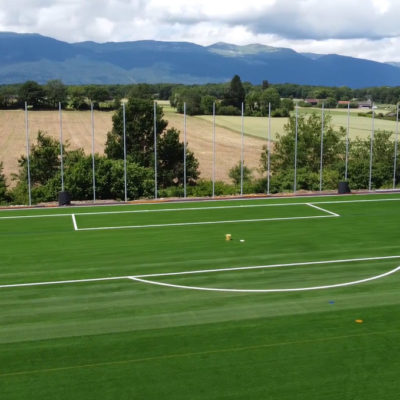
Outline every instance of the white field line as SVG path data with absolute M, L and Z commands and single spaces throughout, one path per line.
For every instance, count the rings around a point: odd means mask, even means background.
M 331 260 L 315 261 L 303 262 L 280 264 L 276 264 L 256 266 L 234 267 L 230 268 L 208 269 L 202 270 L 186 271 L 166 273 L 162 273 L 139 275 L 133 277 L 140 278 L 156 277 L 173 276 L 182 275 L 201 274 L 208 273 L 225 272 L 245 270 L 265 269 L 270 268 L 291 267 L 311 265 L 333 264 L 338 263 L 346 263 L 368 261 L 375 261 L 395 259 L 400 259 L 400 255 L 396 255 L 392 256 L 372 257 L 363 258 L 343 259 Z
M 311 207 L 319 210 L 329 214 L 336 217 L 337 217 L 341 216 L 338 214 L 325 209 L 317 206 L 311 203 L 306 203 L 307 205 Z
M 301 202 L 281 203 L 253 205 L 223 206 L 204 207 L 176 208 L 169 208 L 154 210 L 147 209 L 143 210 L 115 211 L 104 212 L 76 213 L 74 215 L 99 215 L 108 214 L 131 213 L 149 212 L 170 211 L 200 210 L 236 208 L 265 207 L 276 206 L 280 206 L 320 204 L 343 204 L 354 203 L 377 202 L 396 201 L 400 201 L 399 197 L 394 199 L 367 199 L 353 200 L 323 201 Z M 57 217 L 71 216 L 72 212 L 67 214 L 44 214 L 32 215 L 10 216 L 0 216 L 0 219 L 13 219 L 34 218 Z M 267 200 L 265 199 L 232 199 L 231 201 L 240 201 L 238 200 L 254 201 Z M 2 212 L 14 211 L 16 212 L 21 210 L 0 210 L 0 214 Z M 206 200 L 203 202 L 216 202 L 222 200 Z M 24 210 L 28 212 L 35 210 Z M 185 204 L 182 202 L 178 202 L 176 203 Z M 133 206 L 131 205 L 121 205 L 124 206 Z M 329 211 L 325 210 L 323 211 L 327 212 Z
M 70 214 L 39 214 L 37 215 L 32 215 L 14 216 L 4 216 L 0 217 L 0 220 L 15 219 L 27 219 L 36 218 L 55 217 L 69 217 L 72 215 Z
M 70 215 L 72 216 L 72 220 L 75 232 L 76 231 L 78 231 L 77 223 L 76 221 L 75 214 Z
M 120 214 L 145 213 L 167 212 L 194 211 L 203 211 L 223 209 L 251 208 L 262 207 L 285 206 L 298 206 L 304 205 L 307 203 L 302 203 L 285 203 L 263 204 L 248 204 L 242 205 L 222 206 L 200 207 L 188 207 L 172 208 L 150 209 L 119 211 L 97 212 L 93 212 L 79 213 L 76 215 L 97 215 Z
M 195 274 L 222 272 L 226 272 L 242 270 L 263 269 L 270 268 L 287 267 L 311 265 L 325 264 L 344 263 L 367 261 L 374 261 L 395 259 L 399 259 L 400 255 L 396 255 L 394 256 L 371 257 L 363 258 L 343 259 L 333 260 L 315 261 L 294 263 L 282 264 L 275 264 L 260 266 L 255 266 L 239 267 L 215 269 L 211 269 L 190 271 L 186 271 L 166 273 L 146 274 L 142 275 L 128 276 L 106 277 L 102 278 L 92 278 L 77 280 L 69 280 L 40 282 L 13 284 L 8 284 L 0 285 L 0 288 L 14 288 L 19 287 L 42 286 L 49 285 L 70 284 L 101 281 L 118 280 L 131 279 L 135 278 L 137 280 L 149 277 L 158 277 Z
M 202 287 L 190 286 L 171 284 L 165 283 L 142 279 L 134 276 L 129 277 L 129 279 L 140 282 L 148 284 L 182 289 L 204 291 L 225 292 L 248 293 L 256 293 L 289 292 L 307 291 L 316 290 L 321 290 L 342 287 L 351 286 L 375 280 L 391 275 L 400 270 L 400 265 L 394 269 L 382 274 L 375 276 L 355 281 L 329 285 L 309 287 L 295 288 L 264 289 L 229 289 L 206 287 Z
M 0 288 L 10 288 L 25 287 L 40 286 L 51 285 L 72 284 L 90 282 L 108 281 L 113 280 L 118 280 L 127 279 L 130 277 L 126 276 L 121 276 L 119 277 L 113 277 L 97 278 L 93 278 L 77 280 L 68 280 L 58 281 L 38 282 L 28 283 L 14 284 L 10 284 L 0 285 Z
M 78 231 L 90 231 L 105 230 L 128 229 L 150 228 L 157 227 L 184 226 L 197 225 L 225 224 L 232 223 L 254 222 L 271 221 L 296 220 L 309 219 L 324 218 L 328 218 L 335 217 L 332 215 L 323 215 L 321 216 L 313 216 L 291 217 L 274 218 L 252 219 L 231 220 L 213 221 L 192 222 L 180 223 L 152 224 L 146 225 L 131 225 L 121 226 L 99 227 L 79 228 Z

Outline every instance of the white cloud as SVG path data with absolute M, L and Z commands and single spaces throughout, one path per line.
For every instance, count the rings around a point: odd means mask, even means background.
M 219 41 L 224 41 L 238 44 L 259 43 L 275 46 L 290 47 L 298 51 L 345 54 L 357 57 L 365 57 L 381 61 L 396 60 L 400 61 L 400 25 L 397 17 L 400 13 L 400 1 L 396 0 L 262 0 L 176 0 L 168 2 L 163 0 L 49 0 L 0 0 L 0 31 L 31 32 L 38 33 L 70 42 L 89 40 L 101 42 L 139 40 L 146 39 L 180 41 L 191 41 L 199 44 L 206 45 Z

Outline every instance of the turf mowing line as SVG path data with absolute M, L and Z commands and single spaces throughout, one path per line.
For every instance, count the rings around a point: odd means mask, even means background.
M 147 362 L 172 359 L 208 355 L 224 353 L 235 352 L 258 350 L 264 348 L 271 348 L 285 346 L 298 345 L 334 341 L 352 338 L 365 337 L 379 335 L 386 335 L 392 333 L 398 333 L 398 330 L 389 330 L 387 331 L 365 332 L 347 335 L 335 336 L 284 342 L 266 343 L 255 345 L 238 347 L 224 348 L 195 352 L 168 354 L 164 354 L 156 356 L 122 360 L 98 362 L 96 363 L 72 365 L 68 366 L 30 370 L 0 373 L 0 377 L 6 377 L 44 373 L 48 373 L 87 368 L 97 368 L 106 366 L 121 365 L 135 363 Z
M 189 271 L 185 271 L 166 273 L 147 274 L 131 276 L 105 277 L 103 278 L 92 278 L 75 280 L 52 281 L 15 284 L 6 284 L 0 285 L 0 289 L 22 287 L 39 286 L 63 284 L 68 284 L 92 282 L 102 281 L 131 279 L 135 278 L 138 280 L 144 278 L 153 277 L 176 276 L 181 275 L 200 274 L 218 272 L 228 272 L 242 270 L 265 269 L 269 268 L 288 267 L 310 265 L 330 264 L 337 263 L 345 263 L 367 261 L 374 261 L 395 259 L 399 259 L 400 255 L 393 256 L 372 257 L 362 258 L 346 259 L 303 262 L 284 264 L 275 264 L 260 266 L 234 267 L 230 268 L 212 269 Z M 392 269 L 391 273 L 397 272 Z
M 171 284 L 165 283 L 149 280 L 147 280 L 132 276 L 128 279 L 148 284 L 168 287 L 182 289 L 204 291 L 224 292 L 245 293 L 268 293 L 291 292 L 306 291 L 319 290 L 323 290 L 342 287 L 351 286 L 375 280 L 380 279 L 393 274 L 400 270 L 400 265 L 394 269 L 382 274 L 360 280 L 336 284 L 321 286 L 298 288 L 289 288 L 267 289 L 240 289 L 218 288 L 211 288 Z

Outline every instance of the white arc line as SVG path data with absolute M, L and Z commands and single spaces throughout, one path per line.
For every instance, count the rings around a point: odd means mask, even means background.
M 295 292 L 302 291 L 321 290 L 342 287 L 351 286 L 375 280 L 391 275 L 400 270 L 400 265 L 394 269 L 382 274 L 368 278 L 360 280 L 336 284 L 321 286 L 298 288 L 267 289 L 233 289 L 211 288 L 191 286 L 180 285 L 164 283 L 138 278 L 134 276 L 129 277 L 129 279 L 143 283 L 174 288 L 192 290 L 206 291 L 225 292 L 248 293 L 261 293 L 284 292 Z

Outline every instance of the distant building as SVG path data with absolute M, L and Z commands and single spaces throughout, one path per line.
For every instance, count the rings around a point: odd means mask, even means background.
M 309 104 L 311 105 L 315 105 L 319 104 L 320 100 L 319 99 L 315 99 L 309 98 L 310 99 L 305 99 L 304 101 Z
M 371 100 L 366 100 L 368 101 L 359 101 L 358 104 L 358 108 L 363 109 L 372 109 L 373 103 Z

